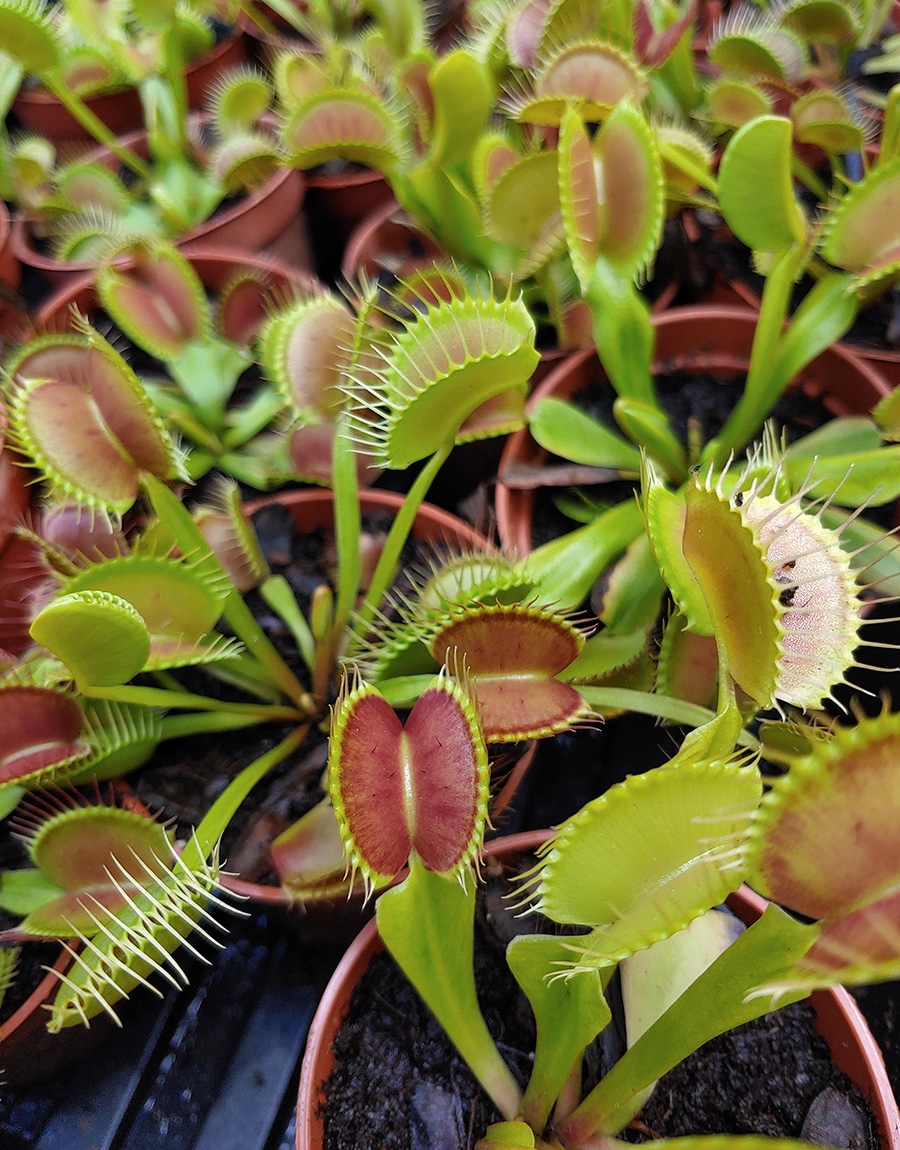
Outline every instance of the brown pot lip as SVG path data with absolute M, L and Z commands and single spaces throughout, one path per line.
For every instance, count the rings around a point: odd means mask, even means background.
M 301 512 L 305 508 L 320 504 L 324 506 L 333 504 L 333 496 L 330 489 L 318 487 L 307 487 L 264 495 L 245 504 L 244 511 L 251 515 L 263 507 L 277 502 Z M 443 535 L 465 542 L 469 546 L 491 547 L 488 541 L 466 522 L 434 504 L 423 502 L 417 514 L 425 514 L 440 530 Z M 382 509 L 396 512 L 403 506 L 407 497 L 405 493 L 360 486 L 358 490 L 362 512 Z
M 308 1034 L 301 1069 L 298 1097 L 296 1127 L 296 1150 L 320 1150 L 322 1141 L 314 1139 L 320 1089 L 333 1063 L 332 1052 L 333 1038 L 349 1007 L 349 997 L 374 954 L 383 948 L 377 933 L 377 921 L 373 918 L 362 929 L 347 949 L 331 977 L 314 1015 Z M 490 857 L 494 855 L 534 849 L 546 841 L 553 833 L 548 830 L 532 830 L 492 840 L 484 845 L 484 856 Z
M 341 273 L 344 279 L 351 282 L 356 281 L 362 261 L 362 251 L 379 229 L 394 216 L 398 215 L 397 225 L 415 228 L 415 223 L 394 197 L 375 209 L 355 226 L 348 238 L 341 263 Z
M 499 478 L 495 488 L 495 505 L 499 535 L 503 546 L 523 557 L 531 551 L 530 519 L 534 495 L 533 491 L 513 491 L 502 482 L 503 471 L 517 457 L 523 456 L 530 437 L 528 428 L 524 427 L 510 435 L 503 449 L 498 471 Z M 724 324 L 751 332 L 756 323 L 759 312 L 745 305 L 703 303 L 672 308 L 652 315 L 654 329 L 664 332 L 684 326 L 689 329 L 699 329 L 714 324 Z M 838 367 L 854 373 L 857 378 L 875 397 L 880 398 L 890 393 L 891 387 L 878 370 L 854 349 L 836 341 L 815 359 L 825 360 L 831 372 Z M 530 412 L 539 400 L 556 393 L 568 375 L 596 355 L 596 348 L 590 346 L 572 352 L 551 370 L 532 392 L 526 404 L 526 412 Z M 698 355 L 703 355 L 702 342 L 697 348 Z
M 333 175 L 315 174 L 308 171 L 304 173 L 305 182 L 307 187 L 312 188 L 335 189 L 336 188 L 368 186 L 385 180 L 383 174 L 376 169 L 355 170 L 339 175 Z
M 361 931 L 345 953 L 331 977 L 311 1023 L 302 1064 L 296 1116 L 296 1150 L 321 1150 L 318 1115 L 321 1089 L 333 1063 L 332 1050 L 333 1039 L 348 1009 L 350 996 L 372 957 L 381 947 L 377 934 L 377 921 L 373 918 Z M 818 1017 L 827 1014 L 822 1033 L 828 1043 L 832 1058 L 855 1053 L 865 1069 L 865 1082 L 848 1075 L 862 1090 L 878 1123 L 880 1150 L 898 1150 L 900 1146 L 900 1115 L 880 1050 L 858 1006 L 844 987 L 833 987 L 815 992 L 810 996 Z M 495 840 L 485 846 L 485 854 L 533 848 L 550 838 L 552 831 L 531 831 Z M 768 901 L 743 884 L 727 900 L 741 917 L 751 922 L 760 916 Z M 845 1034 L 829 1033 L 833 1028 L 843 1028 Z
M 315 517 L 327 519 L 333 503 L 332 491 L 324 488 L 310 487 L 264 495 L 245 504 L 244 512 L 251 515 L 264 507 L 277 503 L 294 511 L 296 519 L 311 509 L 325 509 L 325 515 Z M 430 503 L 422 503 L 416 518 L 423 513 L 437 529 L 429 538 L 445 538 L 463 543 L 467 546 L 490 547 L 488 541 L 463 520 Z M 235 894 L 265 905 L 289 908 L 293 903 L 281 887 L 252 882 L 235 877 L 223 876 L 223 886 Z M 359 488 L 361 511 L 387 510 L 397 513 L 407 497 L 401 493 L 371 488 Z M 323 898 L 312 903 L 322 905 L 339 900 Z M 346 901 L 346 895 L 341 895 L 339 901 Z
M 214 233 L 217 228 L 238 222 L 255 209 L 266 199 L 292 183 L 297 184 L 298 208 L 302 202 L 305 186 L 302 173 L 290 168 L 282 168 L 259 188 L 242 197 L 238 203 L 220 213 L 212 220 L 204 221 L 171 241 L 179 248 L 189 245 L 193 247 L 203 242 L 214 243 Z M 19 261 L 44 272 L 77 274 L 95 269 L 95 263 L 88 261 L 59 261 L 38 251 L 33 242 L 30 221 L 19 211 L 13 219 L 11 229 L 11 240 L 14 251 Z
M 216 246 L 211 242 L 204 245 L 197 244 L 182 253 L 192 265 L 207 263 L 218 264 L 228 264 L 277 276 L 305 291 L 313 292 L 321 289 L 321 284 L 311 273 L 292 267 L 263 253 L 244 253 L 239 250 Z M 95 289 L 96 281 L 94 273 L 90 272 L 73 279 L 57 289 L 41 306 L 35 316 L 35 328 L 44 326 L 64 309 L 68 309 L 82 292 Z M 201 281 L 204 275 L 200 272 Z
M 213 65 L 230 52 L 235 43 L 244 37 L 243 31 L 236 24 L 230 33 L 206 53 L 190 62 L 185 69 L 185 74 L 188 78 L 205 66 Z M 13 107 L 20 102 L 24 105 L 47 107 L 61 104 L 57 96 L 42 86 L 32 88 L 22 89 L 16 95 Z M 119 96 L 122 92 L 138 90 L 127 83 L 113 88 L 92 94 L 84 99 L 89 107 L 94 103 L 106 98 Z

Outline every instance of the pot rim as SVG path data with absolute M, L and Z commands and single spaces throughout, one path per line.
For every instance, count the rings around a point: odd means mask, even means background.
M 192 265 L 205 263 L 220 264 L 229 264 L 282 278 L 286 283 L 307 292 L 313 292 L 321 288 L 320 282 L 310 272 L 290 266 L 265 253 L 246 253 L 208 241 L 205 245 L 194 245 L 181 253 Z M 45 326 L 63 310 L 71 307 L 81 293 L 87 291 L 96 291 L 96 279 L 94 271 L 72 279 L 57 288 L 39 308 L 35 317 L 35 329 Z M 122 266 L 127 267 L 129 263 L 123 260 Z M 99 301 L 95 300 L 94 307 L 99 306 Z
M 236 203 L 216 213 L 170 241 L 178 248 L 216 242 L 214 233 L 232 225 L 237 225 L 261 205 L 279 193 L 296 200 L 291 215 L 299 213 L 305 193 L 305 183 L 301 171 L 286 166 L 280 168 L 259 187 L 241 195 Z M 31 226 L 32 220 L 19 210 L 13 218 L 11 237 L 14 252 L 20 261 L 45 273 L 70 275 L 94 270 L 97 261 L 59 261 L 38 251 L 35 246 Z M 143 128 L 118 136 L 119 141 L 126 147 L 136 148 L 147 139 L 147 131 Z M 112 155 L 104 145 L 97 145 L 86 152 L 83 158 L 87 161 L 97 161 L 104 157 L 108 158 Z M 198 124 L 204 121 L 203 113 L 190 113 L 188 123 Z
M 727 350 L 716 352 L 710 346 L 709 326 L 720 322 L 745 328 L 750 338 L 759 313 L 746 305 L 703 303 L 668 309 L 652 316 L 653 328 L 664 335 L 682 328 L 702 332 L 695 345 L 696 349 L 675 357 L 660 355 L 658 346 L 653 361 L 654 370 L 663 358 L 676 367 L 700 366 L 711 356 L 724 359 L 737 370 L 742 363 L 745 369 L 749 351 L 740 354 Z M 514 551 L 521 557 L 531 551 L 531 518 L 535 492 L 515 490 L 505 484 L 502 477 L 514 459 L 547 455 L 532 441 L 527 425 L 509 436 L 502 453 L 495 490 L 495 505 L 499 535 L 503 547 Z M 830 345 L 799 374 L 802 379 L 826 392 L 826 377 L 839 368 L 854 374 L 856 382 L 877 399 L 890 393 L 890 386 L 878 370 L 854 350 L 838 342 Z M 526 404 L 526 413 L 530 413 L 540 399 L 557 394 L 569 375 L 597 355 L 595 347 L 590 346 L 573 352 L 551 370 L 532 392 Z M 817 378 L 815 365 L 824 359 Z

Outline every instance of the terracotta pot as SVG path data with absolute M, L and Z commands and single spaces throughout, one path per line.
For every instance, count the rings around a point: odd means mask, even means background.
M 347 951 L 328 984 L 312 1022 L 301 1069 L 296 1122 L 296 1150 L 322 1150 L 324 1143 L 323 1109 L 326 1101 L 324 1086 L 334 1067 L 333 1043 L 349 1009 L 351 995 L 374 955 L 383 949 L 374 920 L 367 924 Z M 839 987 L 812 992 L 809 1001 L 816 1013 L 815 1026 L 828 1044 L 833 1061 L 861 1090 L 875 1117 L 881 1150 L 900 1150 L 900 1115 L 879 1049 L 859 1008 L 846 990 Z M 518 851 L 533 849 L 547 838 L 550 832 L 528 832 L 487 844 L 484 853 L 503 857 Z M 767 901 L 744 885 L 726 901 L 747 924 L 757 920 Z
M 834 346 L 845 350 L 880 374 L 891 390 L 900 384 L 900 348 L 877 348 L 854 342 L 845 338 Z M 760 303 L 760 294 L 751 286 L 740 279 L 736 278 L 732 280 L 720 280 L 717 289 L 717 301 L 742 304 L 758 310 Z
M 307 271 L 310 265 L 304 224 L 300 213 L 305 189 L 302 173 L 289 168 L 282 168 L 259 188 L 240 197 L 237 202 L 220 210 L 212 217 L 173 240 L 180 249 L 191 250 L 212 245 L 238 252 L 257 254 L 264 251 Z M 85 275 L 95 268 L 95 260 L 61 262 L 36 249 L 32 222 L 19 213 L 13 221 L 11 238 L 15 255 L 24 264 L 40 271 L 53 288 L 61 287 L 77 276 Z M 142 130 L 122 137 L 122 143 L 144 158 L 148 156 L 146 133 Z M 118 170 L 120 161 L 105 148 L 96 148 L 84 157 Z
M 348 949 L 331 978 L 317 1009 L 309 1031 L 301 1069 L 296 1122 L 296 1150 L 321 1150 L 324 1144 L 324 1130 L 322 1114 L 326 1098 L 324 1086 L 334 1067 L 333 1046 L 334 1040 L 348 1012 L 352 993 L 374 955 L 384 949 L 374 919 L 365 925 Z M 548 838 L 551 832 L 538 830 L 504 837 L 485 844 L 484 853 L 487 857 L 508 858 L 517 853 L 534 850 Z
M 243 270 L 263 273 L 271 279 L 273 288 L 285 291 L 296 289 L 306 292 L 312 292 L 321 287 L 315 277 L 305 272 L 285 266 L 275 259 L 262 255 L 256 256 L 233 251 L 198 245 L 184 252 L 206 288 L 215 291 L 222 287 Z M 73 279 L 55 292 L 41 307 L 34 318 L 33 329 L 28 335 L 71 330 L 75 311 L 88 317 L 100 306 L 93 274 Z
M 852 996 L 841 986 L 813 992 L 808 1000 L 816 1012 L 815 1027 L 827 1042 L 833 1062 L 861 1091 L 874 1114 L 881 1150 L 898 1150 L 900 1146 L 900 1114 L 882 1054 L 863 1015 Z M 728 905 L 748 924 L 755 922 L 768 905 L 767 900 L 745 885 L 727 898 Z
M 840 345 L 880 374 L 888 385 L 890 390 L 900 386 L 900 349 L 878 349 L 846 341 L 842 341 Z
M 746 370 L 757 314 L 750 309 L 709 304 L 672 309 L 654 317 L 656 348 L 653 371 L 684 368 L 732 374 Z M 821 396 L 826 406 L 836 415 L 867 411 L 890 390 L 881 375 L 841 345 L 834 345 L 821 354 L 801 373 L 799 385 L 815 397 Z M 525 428 L 509 437 L 501 460 L 495 501 L 499 536 L 503 546 L 523 556 L 532 550 L 531 521 L 535 492 L 514 489 L 503 483 L 504 476 L 520 465 L 540 465 L 548 456 L 536 443 Z M 529 410 L 541 399 L 550 396 L 567 399 L 603 373 L 593 349 L 584 349 L 571 355 L 536 388 L 528 403 Z
M 305 936 L 349 941 L 373 912 L 372 902 L 364 908 L 362 889 L 358 886 L 348 899 L 346 888 L 339 895 L 312 899 L 306 902 L 291 901 L 280 887 L 250 882 L 238 878 L 224 877 L 223 886 L 282 917 Z M 298 531 L 305 533 L 334 526 L 332 493 L 320 487 L 279 493 L 255 500 L 244 507 L 249 515 L 276 502 L 290 511 Z M 411 534 L 415 539 L 432 543 L 444 542 L 459 548 L 489 547 L 488 542 L 467 524 L 441 509 L 425 503 L 418 512 Z M 403 494 L 364 488 L 359 494 L 362 514 L 382 511 L 396 515 L 406 498 Z
M 58 148 L 77 143 L 93 142 L 94 138 L 74 118 L 54 94 L 42 87 L 21 89 L 14 101 L 12 109 L 24 126 L 46 138 Z M 200 109 L 213 83 L 224 70 L 238 65 L 247 59 L 246 42 L 242 31 L 235 30 L 203 56 L 188 64 L 185 71 L 190 109 Z M 112 131 L 118 135 L 138 129 L 143 123 L 143 110 L 137 88 L 126 87 L 85 97 L 88 108 Z
M 20 315 L 17 309 L 6 298 L 8 293 L 14 300 L 21 280 L 21 265 L 11 242 L 11 221 L 6 203 L 0 199 L 0 284 L 9 290 L 0 294 L 0 334 L 6 334 L 4 329 L 9 322 L 15 322 Z
M 9 287 L 14 289 L 18 287 L 21 277 L 21 267 L 10 244 L 11 224 L 9 213 L 6 203 L 0 199 L 0 281 Z M 0 312 L 5 304 L 0 299 Z

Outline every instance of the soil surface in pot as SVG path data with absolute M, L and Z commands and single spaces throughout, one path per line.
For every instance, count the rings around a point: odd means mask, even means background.
M 664 364 L 654 380 L 659 402 L 669 415 L 674 430 L 682 443 L 708 441 L 719 433 L 743 393 L 746 376 L 738 372 L 727 376 L 682 369 L 666 370 Z M 833 417 L 821 401 L 796 388 L 785 392 L 771 411 L 771 415 L 791 443 L 826 422 Z M 531 546 L 537 546 L 571 531 L 577 524 L 557 507 L 561 488 L 541 487 L 535 491 Z M 572 402 L 588 414 L 614 430 L 619 429 L 612 412 L 616 395 L 597 366 L 597 379 L 572 397 Z M 588 503 L 600 500 L 610 504 L 632 498 L 637 485 L 626 481 L 578 487 L 578 496 Z M 548 468 L 565 466 L 565 461 L 550 455 L 545 463 Z
M 420 998 L 386 952 L 377 954 L 353 993 L 349 1013 L 334 1042 L 335 1068 L 326 1085 L 325 1150 L 353 1150 L 364 1145 L 386 1150 L 469 1150 L 499 1116 Z M 710 1132 L 800 1137 L 813 1103 L 819 1112 L 829 1106 L 840 1115 L 837 1126 L 830 1126 L 822 1143 L 840 1145 L 838 1129 L 850 1128 L 852 1136 L 843 1142 L 857 1150 L 875 1149 L 871 1114 L 858 1089 L 833 1065 L 827 1046 L 812 1024 L 813 1009 L 798 1003 L 713 1040 L 660 1081 L 640 1120 L 626 1134 L 630 1140 Z M 524 1084 L 530 1069 L 534 1037 L 533 1016 L 505 963 L 505 947 L 514 934 L 547 927 L 539 918 L 518 919 L 504 900 L 511 885 L 495 860 L 489 860 L 485 883 L 478 893 L 475 936 L 476 985 L 487 1024 L 517 1079 Z M 623 1047 L 614 1023 L 591 1047 L 586 1058 L 586 1088 L 606 1072 Z M 516 869 L 527 869 L 529 858 Z

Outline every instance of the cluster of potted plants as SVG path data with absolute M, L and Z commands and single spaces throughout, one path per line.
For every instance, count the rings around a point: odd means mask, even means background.
M 810 0 L 711 18 L 706 5 L 509 0 L 435 14 L 425 3 L 122 4 L 0 0 L 1 195 L 13 206 L 12 250 L 58 289 L 49 299 L 24 302 L 9 271 L 0 417 L 0 805 L 10 846 L 0 879 L 0 1001 L 22 991 L 29 948 L 52 941 L 62 947 L 51 976 L 0 1027 L 0 1067 L 12 1081 L 50 1070 L 81 1028 L 117 1020 L 123 998 L 184 977 L 176 955 L 225 925 L 234 893 L 302 917 L 301 929 L 335 934 L 365 926 L 336 973 L 311 1032 L 298 1108 L 298 1148 L 409 1144 L 411 1122 L 446 1124 L 445 1087 L 414 1070 L 410 1100 L 374 1106 L 366 1069 L 341 1069 L 343 1024 L 364 1026 L 365 972 L 390 958 L 455 1049 L 478 1110 L 469 1145 L 590 1150 L 655 1128 L 653 1086 L 709 1040 L 810 996 L 835 1062 L 861 1088 L 880 1147 L 900 1144 L 900 1116 L 871 1036 L 844 990 L 900 976 L 900 730 L 889 698 L 870 716 L 852 695 L 868 649 L 900 647 L 870 613 L 900 594 L 890 512 L 900 493 L 900 416 L 891 380 L 841 343 L 859 317 L 891 303 L 900 268 L 900 84 L 881 95 L 867 81 L 890 68 L 890 11 Z M 492 823 L 502 829 L 536 746 L 551 755 L 626 714 L 666 725 L 670 751 L 661 766 L 629 759 L 622 776 L 554 827 L 485 844 Z M 425 499 L 442 488 L 493 500 L 499 545 Z M 742 291 L 700 265 L 727 242 L 758 288 L 756 309 L 716 301 Z M 248 27 L 265 46 L 258 59 L 201 79 L 190 61 L 227 43 L 243 54 Z M 496 982 L 528 1022 L 517 1038 L 484 1006 Z M 349 186 L 363 186 L 376 213 L 347 243 Z M 68 119 L 56 140 L 37 136 L 30 109 L 56 103 Z M 338 180 L 344 199 L 303 219 L 304 176 L 321 192 Z M 197 755 L 215 774 L 186 801 L 183 763 Z M 470 480 L 472 445 L 485 445 L 486 472 Z M 485 958 L 484 920 L 502 927 Z M 814 1138 L 812 1117 L 783 1135 Z M 126 102 L 143 120 L 123 135 Z M 699 307 L 666 307 L 707 292 Z

